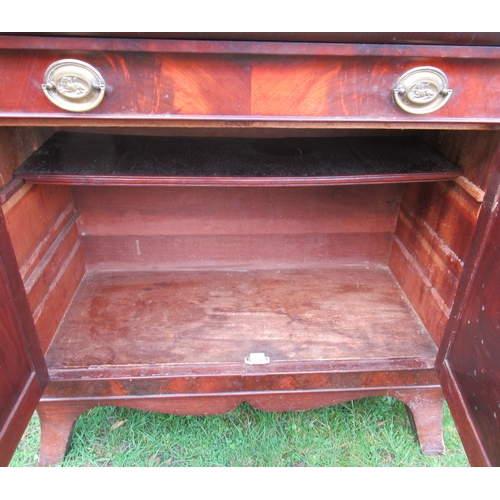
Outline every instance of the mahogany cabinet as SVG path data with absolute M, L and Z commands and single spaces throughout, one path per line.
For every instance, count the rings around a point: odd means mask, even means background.
M 493 33 L 305 34 L 86 34 L 0 35 L 0 415 L 0 462 L 7 465 L 35 407 L 42 424 L 41 466 L 62 461 L 77 416 L 97 405 L 116 405 L 168 413 L 200 415 L 227 412 L 245 401 L 260 410 L 289 411 L 314 408 L 368 396 L 389 395 L 404 401 L 425 454 L 442 453 L 442 403 L 447 399 L 472 465 L 500 465 L 500 208 L 500 35 Z

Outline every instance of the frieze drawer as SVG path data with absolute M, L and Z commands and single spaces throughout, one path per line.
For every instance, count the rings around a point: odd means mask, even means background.
M 188 40 L 67 39 L 64 48 L 50 38 L 0 36 L 0 66 L 4 69 L 0 84 L 0 114 L 14 121 L 22 119 L 56 119 L 56 124 L 76 115 L 89 120 L 160 120 L 165 124 L 206 124 L 210 120 L 253 125 L 257 122 L 301 122 L 302 127 L 326 122 L 331 126 L 344 126 L 347 121 L 359 127 L 384 122 L 387 128 L 402 123 L 457 123 L 489 124 L 500 116 L 500 104 L 495 91 L 500 85 L 500 49 L 496 47 L 458 47 L 330 44 L 316 43 L 242 42 Z M 59 63 L 70 60 L 85 66 L 77 68 L 75 63 L 62 70 Z M 55 65 L 60 94 L 52 80 Z M 81 99 L 90 101 L 89 106 L 80 106 Z M 436 82 L 436 75 L 444 75 L 444 80 Z M 419 105 L 429 99 L 433 102 L 428 106 Z

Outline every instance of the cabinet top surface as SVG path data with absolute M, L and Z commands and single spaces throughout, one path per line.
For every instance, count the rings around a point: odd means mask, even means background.
M 500 32 L 51 32 L 31 33 L 4 33 L 11 35 L 19 35 L 68 36 L 79 37 L 164 39 L 224 40 L 249 41 L 315 42 L 326 43 L 356 43 L 379 44 L 431 44 L 448 45 L 495 46 L 500 45 Z

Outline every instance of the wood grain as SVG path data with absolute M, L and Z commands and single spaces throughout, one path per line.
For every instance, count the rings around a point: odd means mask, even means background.
M 3 213 L 0 208 L 0 379 L 0 458 L 0 466 L 6 466 L 10 460 L 36 406 L 48 379 L 46 367 L 38 340 L 21 279 L 16 263 L 14 251 L 7 230 Z
M 127 187 L 73 187 L 72 192 L 76 209 L 79 213 L 78 225 L 87 268 L 97 270 L 151 270 L 221 268 L 246 269 L 296 267 L 327 267 L 336 264 L 387 263 L 400 199 L 401 185 L 373 185 L 367 186 L 288 188 L 273 190 L 266 188 L 237 188 L 157 187 L 153 188 Z M 367 199 L 371 202 L 371 209 L 367 210 Z
M 390 266 L 399 282 L 438 345 L 443 337 L 445 326 L 455 299 L 456 293 L 466 257 L 474 234 L 481 205 L 471 198 L 469 194 L 453 183 L 438 183 L 430 185 L 418 184 L 409 185 L 404 189 L 390 261 Z
M 387 33 L 365 32 L 361 33 L 343 32 L 114 32 L 110 33 L 100 32 L 58 32 L 54 33 L 46 32 L 39 33 L 35 32 L 17 33 L 5 33 L 6 35 L 29 36 L 83 37 L 149 39 L 163 39 L 212 40 L 273 41 L 290 42 L 345 43 L 380 44 L 414 44 L 465 45 L 496 46 L 500 45 L 500 38 L 498 33 L 472 32 L 414 32 Z
M 500 297 L 497 291 L 500 275 L 498 260 L 500 248 L 500 171 L 497 165 L 490 178 L 490 184 L 478 224 L 478 228 L 464 274 L 469 278 L 460 283 L 459 290 L 460 294 L 453 312 L 453 320 L 449 325 L 439 359 L 440 378 L 447 389 L 453 407 L 457 413 L 459 424 L 464 430 L 466 450 L 473 464 L 498 466 L 500 462 L 500 434 L 498 401 L 500 400 L 500 380 L 498 366 L 500 351 L 499 333 L 500 329 Z
M 482 203 L 485 196 L 485 192 L 466 178 L 465 176 L 460 176 L 454 179 L 454 181 L 457 184 L 473 198 L 477 201 Z
M 318 408 L 370 396 L 389 396 L 399 399 L 406 404 L 416 423 L 416 428 L 423 453 L 430 455 L 441 454 L 444 450 L 441 421 L 443 398 L 439 387 L 430 385 L 422 387 L 380 387 L 359 389 L 339 388 L 322 391 L 300 390 L 271 391 L 255 393 L 215 394 L 164 395 L 146 396 L 135 398 L 115 396 L 112 400 L 114 406 L 119 406 L 180 415 L 210 415 L 228 412 L 245 402 L 262 411 L 293 411 Z M 40 417 L 42 432 L 41 447 L 38 464 L 43 466 L 54 465 L 63 460 L 76 419 L 83 412 L 92 408 L 105 405 L 111 401 L 107 398 L 85 397 L 79 399 L 55 400 L 48 399 L 41 402 L 38 411 Z
M 7 399 L 6 403 L 5 412 L 2 416 L 3 420 L 0 435 L 0 467 L 6 467 L 12 458 L 23 436 L 42 394 L 47 381 L 46 375 L 31 373 L 25 384 L 19 388 L 18 397 L 14 404 L 13 399 Z
M 0 189 L 0 205 L 3 205 L 15 195 L 23 187 L 25 183 L 22 179 L 14 179 L 7 184 L 4 188 Z
M 427 332 L 403 297 L 401 291 L 387 269 L 377 267 L 352 269 L 254 271 L 250 272 L 202 271 L 167 273 L 94 273 L 85 277 L 47 354 L 49 367 L 68 366 L 151 364 L 157 363 L 216 364 L 241 362 L 251 352 L 266 352 L 274 362 L 296 360 L 302 363 L 323 360 L 350 360 L 434 357 L 436 349 Z
M 400 212 L 390 262 L 390 266 L 399 282 L 438 345 L 441 341 L 456 297 L 464 265 L 467 260 L 482 207 L 468 192 L 456 184 L 442 182 L 434 184 L 412 184 L 404 188 Z M 495 132 L 479 134 L 475 132 L 452 132 L 420 133 L 424 140 L 462 168 L 465 175 L 480 187 L 487 183 L 500 158 L 500 149 L 498 145 L 499 134 Z M 463 292 L 459 292 L 459 301 Z
M 393 232 L 398 214 L 402 186 L 388 184 L 333 187 L 282 187 L 278 189 L 225 187 L 187 187 L 183 188 L 173 187 L 72 187 L 71 191 L 76 210 L 79 214 L 78 225 L 80 232 L 88 236 L 147 235 L 200 235 L 350 233 Z M 367 200 L 371 201 L 369 210 L 366 205 Z
M 42 37 L 7 37 L 0 37 L 0 63 L 5 73 L 0 85 L 0 106 L 3 123 L 44 124 L 70 124 L 69 117 L 74 125 L 96 123 L 100 120 L 160 120 L 165 125 L 179 119 L 189 127 L 189 121 L 213 120 L 220 126 L 226 126 L 227 121 L 241 121 L 247 126 L 259 126 L 255 122 L 316 120 L 344 122 L 353 124 L 398 122 L 403 123 L 468 123 L 474 126 L 499 123 L 500 107 L 494 90 L 500 85 L 498 47 L 447 47 L 447 58 L 442 58 L 442 48 L 433 46 L 360 45 L 346 44 L 268 43 L 227 41 L 94 39 Z M 108 86 L 104 100 L 96 109 L 81 114 L 62 111 L 46 99 L 41 87 L 46 68 L 57 59 L 82 59 L 82 49 L 86 52 L 84 59 L 100 71 Z M 399 76 L 417 66 L 435 66 L 446 73 L 454 92 L 449 103 L 431 115 L 408 115 L 393 102 L 393 90 Z
M 0 189 L 7 185 L 13 179 L 12 174 L 15 169 L 50 137 L 54 133 L 52 129 L 39 127 L 38 128 L 28 127 L 8 127 L 2 126 L 0 129 L 0 156 L 2 160 L 0 163 Z M 7 200 L 1 200 L 0 203 L 3 203 Z
M 51 288 L 55 287 L 54 280 L 64 265 L 67 258 L 78 251 L 80 244 L 75 222 L 76 214 L 73 218 L 69 220 L 37 266 L 27 278 L 25 282 L 25 287 L 30 305 L 31 310 L 35 311 Z
M 403 190 L 403 203 L 423 222 L 419 223 L 440 239 L 458 258 L 463 263 L 467 255 L 480 211 L 481 205 L 470 197 L 453 183 L 436 183 L 427 185 L 419 184 L 414 184 Z
M 462 443 L 466 452 L 470 465 L 474 467 L 491 467 L 494 465 L 488 455 L 488 451 L 483 444 L 470 410 L 464 401 L 462 393 L 462 388 L 458 385 L 450 368 L 447 362 L 439 363 L 439 380 L 443 391 L 446 396 L 446 400 L 450 408 Z
M 69 188 L 57 186 L 35 186 L 23 192 L 19 191 L 19 199 L 12 198 L 8 204 L 8 211 L 6 215 L 7 227 L 12 241 L 20 271 L 28 296 L 28 300 L 43 352 L 47 349 L 68 306 L 80 282 L 85 270 L 82 252 L 75 223 L 74 209 Z
M 442 396 L 435 384 L 434 359 L 436 348 L 386 267 L 368 268 L 239 272 L 115 273 L 91 273 L 85 277 L 47 354 L 53 380 L 40 406 L 43 432 L 41 458 L 45 466 L 63 459 L 75 418 L 82 410 L 112 400 L 113 404 L 179 414 L 207 414 L 224 412 L 245 401 L 262 410 L 279 411 L 313 408 L 364 396 L 385 394 L 400 398 L 412 409 L 424 453 L 435 454 L 443 451 L 440 419 Z M 245 355 L 262 350 L 272 358 L 271 365 L 251 366 L 244 364 Z M 86 374 L 84 381 L 77 374 L 83 370 Z
M 19 199 L 11 199 L 6 214 L 7 227 L 13 244 L 21 274 L 24 280 L 32 272 L 66 223 L 71 217 L 74 211 L 69 188 L 58 186 L 36 186 L 22 193 Z
M 451 162 L 456 165 L 463 171 L 466 178 L 483 190 L 487 188 L 490 174 L 500 160 L 500 131 L 485 131 L 481 132 L 466 130 L 468 131 L 422 131 L 418 134 L 425 142 L 438 151 Z
M 187 395 L 202 395 L 222 393 L 238 393 L 243 396 L 248 396 L 269 391 L 292 392 L 344 390 L 356 387 L 361 389 L 380 388 L 436 386 L 436 376 L 430 359 L 420 358 L 421 367 L 414 369 L 408 359 L 393 359 L 379 360 L 379 367 L 378 371 L 368 367 L 370 362 L 366 360 L 360 362 L 358 366 L 339 361 L 309 363 L 304 366 L 302 373 L 296 373 L 297 363 L 279 363 L 273 367 L 269 366 L 246 366 L 243 371 L 240 363 L 226 363 L 215 366 L 199 365 L 151 365 L 114 367 L 121 374 L 112 376 L 105 372 L 104 367 L 87 369 L 87 377 L 80 376 L 84 369 L 65 367 L 54 367 L 50 370 L 51 382 L 44 394 L 43 402 L 112 397 L 138 397 L 150 395 L 166 396 Z M 203 368 L 206 374 L 200 374 Z
M 329 267 L 333 264 L 340 265 L 387 264 L 392 240 L 392 233 L 343 233 L 292 235 L 281 234 L 241 235 L 119 236 L 84 236 L 81 241 L 87 269 L 99 271 L 111 270 L 116 271 L 158 271 L 200 269 L 260 269 Z
M 32 366 L 28 351 L 16 313 L 12 303 L 12 295 L 2 262 L 0 269 L 0 328 L 1 342 L 0 359 L 2 367 L 0 381 L 0 399 L 2 403 L 0 410 L 0 429 L 3 428 L 18 400 L 19 396 L 32 374 Z
M 433 231 L 431 227 L 415 214 L 406 203 L 402 203 L 395 237 L 414 260 L 416 266 L 424 272 L 429 284 L 442 299 L 444 310 L 450 310 L 453 303 L 458 283 L 463 267 L 463 263 L 460 259 L 440 238 L 439 234 Z
M 43 351 L 46 352 L 55 334 L 78 287 L 85 272 L 85 268 L 81 249 L 79 245 L 74 245 L 65 259 L 61 264 L 51 282 L 33 313 L 35 324 Z
M 51 168 L 64 168 L 56 183 L 149 183 L 150 187 L 11 186 L 0 193 L 7 226 L 0 216 L 0 270 L 5 278 L 0 290 L 0 359 L 8 374 L 0 374 L 0 398 L 8 403 L 0 414 L 1 464 L 9 459 L 43 387 L 45 368 L 33 317 L 49 361 L 52 380 L 41 408 L 43 434 L 42 464 L 62 459 L 75 418 L 82 410 L 107 403 L 178 414 L 223 413 L 246 401 L 260 409 L 285 411 L 317 407 L 370 395 L 392 395 L 411 407 L 425 454 L 443 450 L 440 421 L 442 398 L 433 367 L 437 345 L 445 332 L 436 366 L 472 464 L 493 465 L 500 463 L 498 412 L 498 310 L 498 199 L 500 148 L 500 49 L 497 34 L 259 34 L 202 35 L 202 40 L 125 37 L 0 35 L 0 157 L 0 189 L 10 182 L 13 171 L 59 126 L 110 133 L 115 127 L 133 135 L 176 135 L 145 140 L 142 144 L 176 144 L 185 152 L 186 176 L 170 169 L 167 183 L 218 184 L 218 187 L 151 187 L 163 182 L 164 151 L 148 156 L 148 146 L 130 156 L 135 139 L 125 136 L 110 144 L 104 134 L 94 135 L 86 144 L 80 138 L 47 159 Z M 282 145 L 301 135 L 350 135 L 364 129 L 378 147 L 387 141 L 376 133 L 405 128 L 389 140 L 403 144 L 404 162 L 361 146 L 360 138 L 349 139 L 352 166 L 371 160 L 364 172 L 345 177 L 347 164 L 336 178 L 312 152 L 291 157 L 263 152 L 255 146 L 265 136 Z M 86 114 L 68 113 L 49 103 L 40 87 L 46 69 L 53 61 L 65 58 L 83 59 L 98 68 L 107 82 L 106 96 L 100 106 Z M 392 93 L 399 75 L 417 66 L 435 66 L 447 74 L 453 93 L 446 106 L 429 115 L 409 115 L 396 106 Z M 324 183 L 394 182 L 438 179 L 431 173 L 397 173 L 402 163 L 437 157 L 439 165 L 454 164 L 479 191 L 450 182 L 385 186 L 310 187 Z M 236 140 L 233 155 L 213 154 L 180 135 L 246 135 L 252 154 Z M 414 155 L 405 136 L 411 129 L 435 152 Z M 271 355 L 271 365 L 249 367 L 241 359 L 257 349 Z M 72 196 L 82 215 L 76 231 Z M 154 172 L 133 177 L 142 162 Z M 23 349 L 27 338 L 33 361 Z M 309 187 L 283 187 L 287 182 Z M 90 272 L 84 277 L 84 257 Z M 224 158 L 222 175 L 217 162 Z M 248 187 L 227 187 L 232 182 Z
M 84 37 L 22 36 L 0 35 L 0 48 L 12 50 L 26 50 L 35 49 L 47 51 L 61 50 L 92 51 L 103 51 L 184 54 L 202 53 L 229 54 L 302 55 L 306 54 L 326 56 L 331 55 L 353 56 L 360 55 L 370 56 L 381 55 L 389 57 L 443 57 L 443 49 L 439 46 L 423 44 L 385 44 L 327 43 L 288 43 L 284 42 L 256 43 L 234 40 L 216 40 L 204 39 L 200 40 L 178 39 L 141 39 Z M 499 54 L 498 45 L 474 47 L 474 43 L 466 43 L 456 47 L 452 46 L 446 47 L 446 56 L 451 59 L 458 57 L 494 58 Z

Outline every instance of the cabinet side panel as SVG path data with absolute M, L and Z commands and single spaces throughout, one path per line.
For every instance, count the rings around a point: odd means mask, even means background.
M 7 228 L 10 234 L 33 318 L 43 351 L 46 351 L 85 272 L 83 257 L 75 222 L 76 216 L 69 188 L 60 186 L 27 186 L 5 203 Z
M 432 184 L 417 184 L 405 186 L 391 256 L 390 265 L 396 277 L 435 341 L 439 345 L 451 310 L 467 253 L 475 230 L 480 204 L 473 199 L 453 182 Z
M 29 289 L 28 299 L 32 308 L 34 320 L 40 339 L 42 349 L 46 352 L 83 277 L 85 270 L 82 251 L 78 237 L 75 224 L 72 223 L 69 233 L 56 242 L 57 246 L 53 247 L 44 260 L 42 269 L 35 269 L 34 276 L 30 277 L 30 281 L 26 283 L 27 287 L 33 284 L 33 288 Z
M 394 275 L 437 345 L 440 340 L 440 336 L 445 327 L 449 313 L 444 302 L 438 295 L 427 277 L 424 270 L 422 270 L 410 252 L 399 239 L 396 234 L 393 243 L 390 260 L 390 267 Z
M 459 185 L 453 182 L 440 182 L 431 184 L 415 184 L 405 186 L 390 260 L 391 269 L 437 344 L 440 344 L 454 302 L 463 268 L 468 255 L 482 205 Z M 444 131 L 421 133 L 423 139 L 462 169 L 465 178 L 481 189 L 486 187 L 492 169 L 499 159 L 497 146 L 500 136 L 498 132 L 459 132 Z
M 2 160 L 0 163 L 0 189 L 8 184 L 13 178 L 12 174 L 14 170 L 53 134 L 53 129 L 48 128 L 12 127 L 0 127 L 0 156 Z
M 421 132 L 419 135 L 425 142 L 438 151 L 450 161 L 461 168 L 466 178 L 483 190 L 487 189 L 489 178 L 493 169 L 498 162 L 498 145 L 500 141 L 500 131 L 434 131 Z
M 7 228 L 11 236 L 12 242 L 23 280 L 29 276 L 40 262 L 48 249 L 53 243 L 64 226 L 72 216 L 74 209 L 69 188 L 61 186 L 26 185 L 12 198 L 4 206 Z
M 473 236 L 481 204 L 471 199 L 467 193 L 463 192 L 453 183 L 438 183 L 434 184 L 417 184 L 405 186 L 391 254 L 390 266 L 400 284 L 438 346 L 441 341 L 445 326 L 451 310 L 467 253 Z

